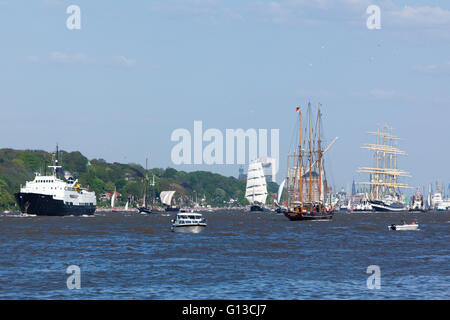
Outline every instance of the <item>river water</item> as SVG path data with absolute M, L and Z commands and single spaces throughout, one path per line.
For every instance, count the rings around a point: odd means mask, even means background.
M 102 212 L 90 217 L 22 217 L 18 215 L 0 215 L 0 299 L 450 299 L 450 213 L 355 213 L 351 214 L 339 213 L 330 222 L 292 222 L 280 214 L 268 213 L 228 212 L 205 213 L 208 227 L 200 234 L 179 234 L 170 231 L 170 221 L 174 215 L 162 214 L 148 215 Z M 80 267 L 80 289 L 68 290 L 66 269 L 72 265 Z M 403 219 L 419 223 L 420 231 L 389 231 L 387 226 Z M 368 278 L 379 274 L 366 273 L 369 265 L 379 269 L 380 289 L 368 289 Z

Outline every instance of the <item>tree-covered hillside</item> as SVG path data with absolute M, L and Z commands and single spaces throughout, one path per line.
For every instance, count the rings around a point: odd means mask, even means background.
M 145 177 L 148 176 L 148 193 L 151 200 L 153 192 L 157 198 L 162 190 L 177 190 L 175 197 L 178 204 L 189 204 L 189 201 L 196 200 L 200 203 L 203 198 L 206 205 L 221 206 L 232 204 L 237 205 L 245 205 L 248 201 L 244 198 L 246 182 L 232 177 L 225 177 L 221 175 L 204 171 L 190 172 L 178 171 L 172 168 L 162 169 L 157 168 L 148 170 L 137 164 L 109 163 L 101 159 L 89 160 L 79 152 L 71 152 L 59 151 L 59 162 L 63 167 L 63 171 L 58 173 L 62 177 L 69 174 L 79 181 L 82 185 L 96 192 L 99 206 L 109 206 L 108 196 L 116 190 L 120 194 L 119 205 L 124 203 L 130 198 L 132 205 L 137 205 L 142 199 L 144 191 Z M 24 185 L 26 181 L 32 180 L 37 172 L 44 174 L 49 172 L 47 166 L 51 164 L 55 155 L 44 151 L 0 149 L 0 209 L 16 209 L 14 194 L 19 191 L 20 185 Z M 269 194 L 268 202 L 270 202 L 270 194 L 277 192 L 278 186 L 274 183 L 268 183 Z M 155 175 L 155 187 L 150 185 Z

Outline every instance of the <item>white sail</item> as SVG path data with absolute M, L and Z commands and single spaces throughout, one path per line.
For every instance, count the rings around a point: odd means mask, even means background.
M 265 204 L 267 196 L 267 188 L 266 181 L 263 170 L 261 162 L 256 161 L 250 164 L 248 169 L 247 180 L 246 192 L 245 196 L 248 201 L 252 204 L 256 203 Z
M 115 203 L 116 191 L 114 191 L 112 196 L 111 199 L 111 208 L 114 208 Z
M 277 203 L 280 203 L 282 194 L 286 181 L 287 180 L 283 180 L 279 187 L 278 192 Z
M 162 191 L 160 195 L 161 202 L 166 205 L 170 206 L 171 204 L 172 198 L 176 191 Z
M 125 211 L 129 211 L 128 210 L 129 203 L 128 200 L 125 206 Z

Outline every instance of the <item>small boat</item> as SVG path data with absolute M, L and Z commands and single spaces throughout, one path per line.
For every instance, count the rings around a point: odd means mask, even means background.
M 393 224 L 389 226 L 388 227 L 389 230 L 399 231 L 402 230 L 417 230 L 419 227 L 419 225 L 414 222 L 410 223 L 412 224 L 406 224 L 405 222 L 401 222 L 403 223 L 398 225 Z
M 187 233 L 199 233 L 207 226 L 205 218 L 203 218 L 202 214 L 193 212 L 187 213 L 178 213 L 175 219 L 171 220 L 172 224 L 171 230 L 174 232 Z

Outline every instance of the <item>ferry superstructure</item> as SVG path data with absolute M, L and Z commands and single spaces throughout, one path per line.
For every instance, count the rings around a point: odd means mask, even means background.
M 78 180 L 74 180 L 70 177 L 67 182 L 57 177 L 57 170 L 61 168 L 58 164 L 58 160 L 54 158 L 54 165 L 48 167 L 53 170 L 53 175 L 42 175 L 37 172 L 34 180 L 26 182 L 25 186 L 20 188 L 20 192 L 16 193 L 15 197 L 22 213 L 41 216 L 55 216 L 78 215 L 93 215 L 96 209 L 96 199 L 95 192 L 89 191 L 78 184 Z

